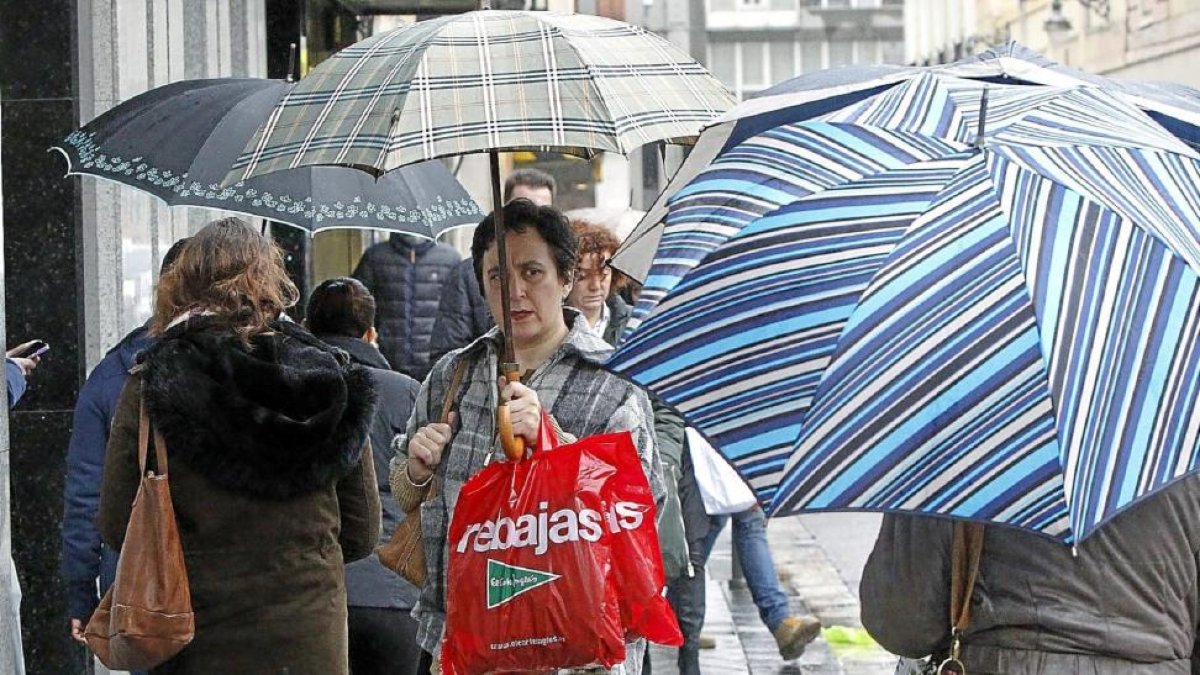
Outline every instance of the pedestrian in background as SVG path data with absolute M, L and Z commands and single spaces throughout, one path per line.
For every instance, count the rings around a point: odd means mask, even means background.
M 25 393 L 27 386 L 27 378 L 36 369 L 40 361 L 39 356 L 27 354 L 38 341 L 34 340 L 22 344 L 6 352 L 5 367 L 6 385 L 8 401 L 8 408 L 11 410 Z
M 393 437 L 403 433 L 419 389 L 419 383 L 406 375 L 393 371 L 376 346 L 375 301 L 363 284 L 352 278 L 344 277 L 325 281 L 312 291 L 307 305 L 306 325 L 315 336 L 327 344 L 345 351 L 352 362 L 366 368 L 375 386 L 379 399 L 370 433 L 375 471 L 382 509 L 383 539 L 389 539 L 405 515 L 392 497 L 388 479 Z M 397 574 L 383 566 L 376 554 L 346 566 L 350 669 L 354 675 L 418 675 L 422 652 L 416 641 L 416 622 L 410 615 L 419 591 Z
M 153 343 L 148 322 L 129 333 L 103 357 L 87 378 L 78 396 L 74 411 L 71 435 L 67 451 L 62 534 L 62 577 L 66 587 L 68 621 L 72 638 L 84 646 L 83 629 L 115 577 L 118 552 L 104 545 L 94 521 L 98 511 L 104 463 L 110 428 L 122 389 L 138 354 Z M 170 269 L 188 239 L 184 238 L 173 243 L 163 258 L 160 274 Z
M 535 444 L 544 406 L 562 442 L 572 442 L 579 437 L 621 431 L 631 432 L 656 503 L 661 504 L 665 495 L 649 400 L 641 390 L 602 368 L 612 348 L 590 332 L 578 311 L 564 307 L 576 259 L 576 244 L 565 217 L 552 207 L 540 207 L 522 198 L 505 205 L 514 356 L 527 373 L 520 383 L 499 380 L 502 398 L 508 402 L 514 433 Z M 461 487 L 491 457 L 503 457 L 495 431 L 495 406 L 501 348 L 499 331 L 493 329 L 466 348 L 441 358 L 424 382 L 405 435 L 395 440 L 399 451 L 390 468 L 393 493 L 406 511 L 420 502 L 427 555 L 428 578 L 414 613 L 420 624 L 417 638 L 434 659 L 443 638 L 447 589 L 445 539 Z M 501 318 L 499 263 L 492 215 L 475 228 L 472 246 L 474 269 L 494 318 Z M 453 407 L 455 418 L 449 425 L 433 417 L 442 407 L 454 371 L 462 361 L 467 365 Z M 645 640 L 630 645 L 625 666 L 627 675 L 640 675 Z M 422 504 L 435 479 L 437 492 Z
M 454 269 L 441 294 L 430 347 L 430 363 L 435 362 L 447 353 L 467 345 L 490 329 L 494 323 L 475 276 L 473 261 L 469 258 L 464 260 Z M 556 191 L 556 181 L 550 174 L 534 169 L 520 169 L 509 175 L 505 182 L 503 196 L 505 203 L 517 199 L 527 199 L 539 206 L 552 206 Z
M 392 234 L 388 241 L 374 245 L 365 252 L 352 275 L 366 286 L 376 300 L 380 350 L 394 369 L 419 381 L 423 380 L 433 362 L 430 357 L 430 346 L 443 288 L 452 278 L 455 267 L 462 258 L 452 247 L 410 235 Z
M 106 545 L 120 551 L 140 477 L 137 456 L 140 401 L 145 403 L 151 423 L 166 438 L 171 491 L 195 614 L 195 639 L 178 654 L 152 671 L 157 675 L 231 673 L 348 674 L 344 564 L 370 555 L 378 539 L 381 522 L 369 436 L 376 400 L 369 373 L 280 315 L 298 299 L 278 247 L 240 220 L 231 217 L 208 224 L 193 236 L 160 281 L 150 333 L 158 340 L 144 352 L 122 392 L 110 434 L 97 524 Z
M 1187 675 L 1200 671 L 1193 665 L 1200 619 L 1200 476 L 1191 475 L 1120 513 L 1075 548 L 1031 532 L 1000 526 L 985 526 L 983 547 L 960 659 L 970 675 Z M 878 537 L 864 569 L 860 590 L 863 626 L 889 652 L 914 659 L 934 655 L 935 664 L 946 657 L 949 649 L 953 521 L 929 516 L 885 514 Z

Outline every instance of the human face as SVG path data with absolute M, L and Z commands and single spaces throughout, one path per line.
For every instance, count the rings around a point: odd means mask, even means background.
M 594 323 L 601 315 L 603 306 L 609 296 L 612 280 L 612 270 L 605 264 L 605 258 L 599 253 L 589 253 L 582 258 L 576 268 L 574 284 L 566 303 L 579 309 L 588 317 L 590 323 Z
M 553 198 L 549 187 L 534 187 L 526 185 L 518 184 L 513 186 L 513 188 L 510 193 L 510 201 L 521 198 L 528 199 L 538 206 L 548 206 L 552 205 Z
M 511 231 L 506 233 L 513 341 L 514 347 L 519 350 L 537 347 L 548 341 L 565 337 L 567 330 L 562 311 L 562 304 L 571 287 L 570 283 L 559 276 L 550 248 L 534 227 L 530 226 L 522 233 Z M 497 248 L 494 241 L 484 254 L 482 267 L 485 297 L 496 324 L 502 327 L 501 290 Z

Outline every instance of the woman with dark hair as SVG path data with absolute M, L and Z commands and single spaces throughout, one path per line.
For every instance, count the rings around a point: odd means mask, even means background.
M 419 383 L 403 373 L 393 371 L 377 346 L 375 299 L 365 285 L 350 276 L 324 281 L 312 291 L 307 304 L 306 325 L 318 339 L 347 353 L 351 361 L 366 368 L 375 386 L 379 401 L 370 434 L 378 488 L 381 498 L 384 540 L 389 539 L 405 515 L 391 497 L 388 481 L 389 463 L 394 454 L 391 443 L 395 435 L 403 433 L 419 389 Z M 420 675 L 421 651 L 415 641 L 416 623 L 410 614 L 417 597 L 417 589 L 381 563 L 375 554 L 346 567 L 350 665 L 354 675 Z
M 186 564 L 196 623 L 194 641 L 152 673 L 348 674 L 344 562 L 368 556 L 379 538 L 380 512 L 368 435 L 375 408 L 375 394 L 367 371 L 281 316 L 297 299 L 298 292 L 285 273 L 280 249 L 242 221 L 230 218 L 210 223 L 192 238 L 160 281 L 151 331 L 159 340 L 144 352 L 122 391 L 109 439 L 97 525 L 106 544 L 121 549 L 139 476 L 137 456 L 140 401 L 145 403 L 152 424 L 166 439 L 172 497 Z
M 649 400 L 640 389 L 601 368 L 612 348 L 588 329 L 579 312 L 562 305 L 570 291 L 577 246 L 566 220 L 559 211 L 518 198 L 504 207 L 513 340 L 516 360 L 525 371 L 520 382 L 508 382 L 499 374 L 500 334 L 495 328 L 467 346 L 444 356 L 433 368 L 422 387 L 405 435 L 396 438 L 397 455 L 391 466 L 392 493 L 405 511 L 420 503 L 428 578 L 414 612 L 419 624 L 418 641 L 431 655 L 439 650 L 444 630 L 447 557 L 445 553 L 447 531 L 462 484 L 491 458 L 504 456 L 497 442 L 495 415 L 498 400 L 508 401 L 514 434 L 536 443 L 541 411 L 545 408 L 562 442 L 599 433 L 631 431 L 656 502 L 665 495 Z M 499 264 L 493 219 L 490 215 L 475 230 L 472 246 L 475 273 L 496 323 L 502 325 Z M 454 372 L 461 362 L 466 367 L 452 406 L 452 424 L 437 421 Z M 645 642 L 630 644 L 625 673 L 640 674 Z M 437 483 L 436 494 L 422 503 L 432 484 Z

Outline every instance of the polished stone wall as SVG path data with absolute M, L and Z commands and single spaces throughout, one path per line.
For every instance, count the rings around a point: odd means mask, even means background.
M 4 297 L 8 344 L 41 337 L 53 348 L 31 379 L 29 392 L 10 416 L 9 442 L 0 453 L 0 475 L 11 475 L 10 483 L 0 485 L 0 566 L 8 543 L 4 517 L 11 518 L 11 545 L 24 595 L 21 610 L 25 661 L 30 675 L 66 675 L 83 672 L 84 650 L 69 640 L 59 565 L 65 457 L 74 403 L 83 377 L 128 330 L 148 319 L 158 262 L 170 244 L 220 214 L 171 210 L 130 189 L 79 178 L 64 179 L 65 162 L 47 149 L 80 125 L 114 105 L 152 87 L 186 78 L 265 75 L 266 24 L 261 0 L 0 0 L 0 161 L 3 202 Z M 4 660 L 5 638 L 0 625 L 0 674 L 11 672 Z

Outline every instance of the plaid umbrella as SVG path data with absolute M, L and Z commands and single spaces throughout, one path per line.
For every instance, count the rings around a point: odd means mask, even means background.
M 686 54 L 662 38 L 639 27 L 596 16 L 485 10 L 429 20 L 369 38 L 340 52 L 309 74 L 286 96 L 237 161 L 229 181 L 308 164 L 340 164 L 380 173 L 421 160 L 488 150 L 551 150 L 589 156 L 596 151 L 628 152 L 652 141 L 690 142 L 702 126 L 734 103 L 726 88 Z
M 1200 155 L 1127 98 L 1094 86 L 1055 87 L 1005 86 L 927 73 L 810 121 L 781 124 L 727 145 L 712 164 L 671 197 L 662 241 L 648 280 L 665 289 L 608 364 L 677 407 L 745 476 L 774 516 L 824 510 L 902 511 L 1002 523 L 1076 543 L 1124 508 L 1200 467 Z

